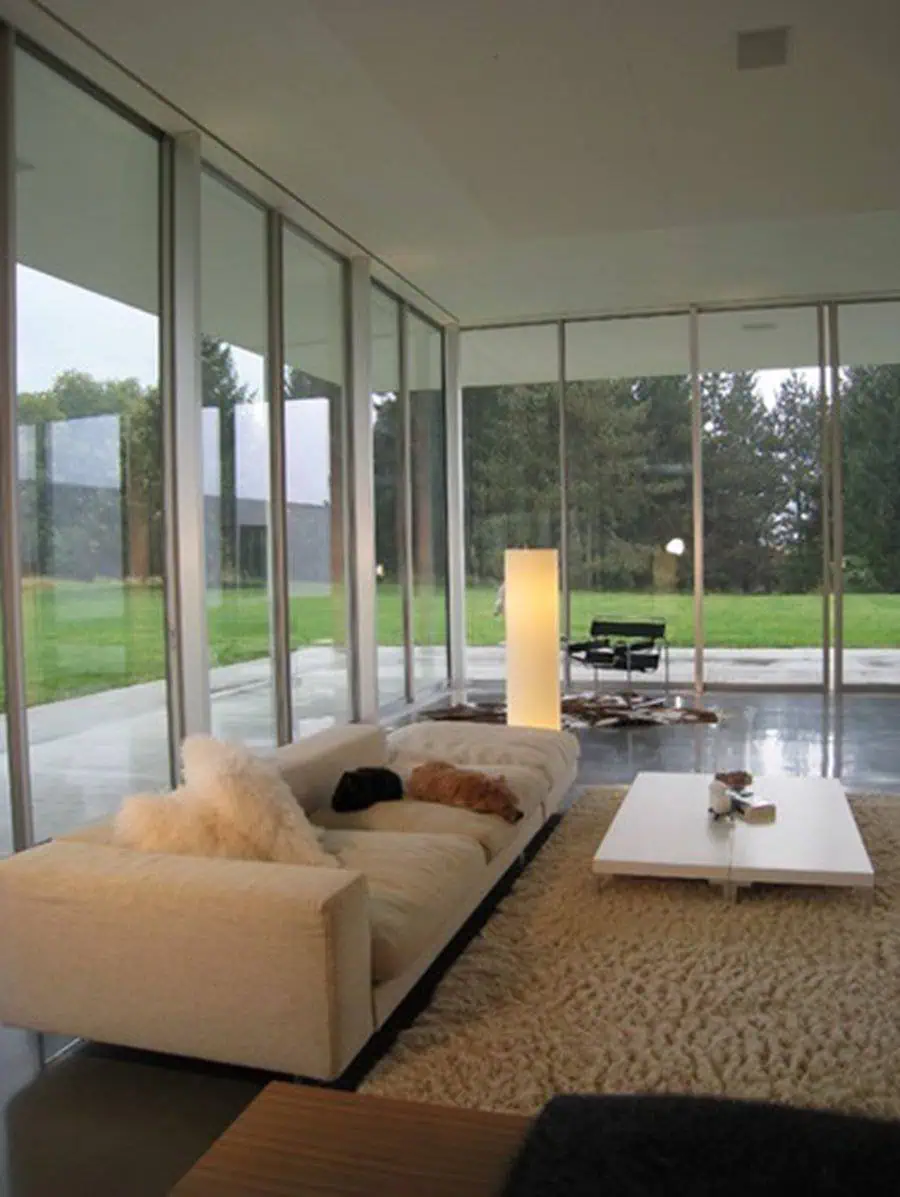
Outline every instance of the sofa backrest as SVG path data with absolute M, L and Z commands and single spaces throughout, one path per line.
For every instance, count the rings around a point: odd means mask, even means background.
M 287 783 L 308 813 L 329 805 L 336 786 L 343 772 L 365 766 L 384 766 L 387 762 L 387 742 L 384 730 L 376 725 L 353 724 L 331 728 L 277 749 L 274 754 L 274 760 Z
M 364 766 L 383 766 L 387 764 L 388 752 L 386 734 L 382 728 L 370 725 L 352 724 L 331 728 L 275 750 L 269 756 L 274 760 L 286 782 L 308 813 L 329 805 L 340 776 L 345 771 Z M 113 817 L 109 816 L 74 828 L 53 838 L 58 840 L 113 845 Z

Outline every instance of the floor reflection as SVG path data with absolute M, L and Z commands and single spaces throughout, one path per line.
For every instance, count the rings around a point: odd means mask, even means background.
M 727 693 L 706 695 L 701 702 L 718 713 L 721 721 L 715 725 L 685 725 L 623 729 L 596 729 L 581 732 L 583 759 L 583 784 L 627 783 L 641 770 L 710 772 L 740 768 L 756 774 L 839 777 L 850 790 L 900 792 L 900 737 L 896 734 L 900 715 L 900 695 L 850 694 L 839 701 L 812 694 Z

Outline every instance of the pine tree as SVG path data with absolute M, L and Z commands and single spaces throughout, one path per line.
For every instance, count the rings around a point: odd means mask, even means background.
M 900 592 L 900 424 L 900 365 L 888 364 L 872 367 L 853 367 L 844 372 L 842 383 L 842 427 L 844 446 L 844 527 L 846 586 L 847 590 Z
M 822 514 L 821 419 L 819 395 L 799 372 L 794 371 L 782 382 L 776 397 L 773 416 L 780 476 L 779 498 L 773 533 L 779 557 L 777 584 L 779 590 L 786 593 L 804 593 L 816 589 L 822 582 Z
M 703 462 L 705 577 L 709 591 L 751 593 L 772 591 L 775 577 L 773 548 L 779 511 L 780 480 L 774 420 L 756 389 L 756 373 L 744 371 L 727 374 L 715 372 L 703 375 L 701 392 L 704 427 Z

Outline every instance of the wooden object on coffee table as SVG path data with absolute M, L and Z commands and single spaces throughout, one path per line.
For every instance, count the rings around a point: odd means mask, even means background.
M 498 1197 L 532 1120 L 527 1117 L 416 1103 L 277 1082 L 270 1084 L 176 1186 L 171 1197 L 358 1197 L 371 1194 L 383 1197 Z

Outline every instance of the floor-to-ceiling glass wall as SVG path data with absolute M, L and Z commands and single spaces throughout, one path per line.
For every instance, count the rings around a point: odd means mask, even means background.
M 586 641 L 593 620 L 663 622 L 669 646 L 671 682 L 685 685 L 693 680 L 693 537 L 691 383 L 688 361 L 688 320 L 683 316 L 570 323 L 565 333 L 565 473 L 571 640 Z M 572 662 L 572 684 L 587 681 L 583 668 Z M 610 674 L 605 684 L 620 689 L 622 675 Z M 659 675 L 653 681 L 661 680 L 666 664 L 662 656 Z
M 503 604 L 501 590 L 506 548 L 559 548 L 561 516 L 559 441 L 559 340 L 557 324 L 469 331 L 461 337 L 461 376 L 463 391 L 463 412 L 467 646 L 466 669 L 468 681 L 495 685 L 505 677 Z
M 708 685 L 821 687 L 824 681 L 823 602 L 822 420 L 818 318 L 814 306 L 702 314 L 699 326 L 703 462 L 705 678 Z
M 705 590 L 700 611 L 704 636 L 702 680 L 713 686 L 796 686 L 820 689 L 825 681 L 822 389 L 820 311 L 814 306 L 701 314 L 699 321 L 700 443 L 694 444 L 688 315 L 566 322 L 564 331 L 566 392 L 563 429 L 557 419 L 558 329 L 552 325 L 465 331 L 463 337 L 464 429 L 467 509 L 468 667 L 469 679 L 495 681 L 504 675 L 499 650 L 501 605 L 497 598 L 503 548 L 510 544 L 559 546 L 560 483 L 557 457 L 563 445 L 571 639 L 586 639 L 594 618 L 665 621 L 673 683 L 684 687 L 695 682 L 696 580 L 694 576 L 694 457 L 702 463 Z
M 346 360 L 345 263 L 287 227 L 284 234 L 285 446 L 287 561 L 289 592 L 293 727 L 295 738 L 349 718 L 348 683 L 348 621 L 345 580 L 347 537 L 345 364 Z
M 201 256 L 203 420 L 203 471 L 212 726 L 214 733 L 267 747 L 276 739 L 271 651 L 269 531 L 270 513 L 270 470 L 269 413 L 265 385 L 267 322 L 266 285 L 266 220 L 264 210 L 214 175 L 203 174 L 201 194 Z
M 372 415 L 373 420 L 376 563 L 376 611 L 378 646 L 378 696 L 381 707 L 405 698 L 404 605 L 403 585 L 406 559 L 404 529 L 404 419 L 401 393 L 400 304 L 391 296 L 376 285 L 372 289 L 371 312 L 372 358 L 371 363 Z
M 114 809 L 125 792 L 160 787 L 169 777 L 165 650 L 162 420 L 159 381 L 159 228 L 160 144 L 157 139 L 20 49 L 16 56 L 17 342 L 21 551 L 26 672 L 35 835 L 39 840 Z
M 161 258 L 162 134 L 26 49 L 16 51 L 17 459 L 24 650 L 35 832 L 39 840 L 114 809 L 128 791 L 164 789 L 171 779 L 165 595 L 169 553 L 178 564 L 179 545 L 166 543 L 164 410 L 160 372 Z M 200 185 L 202 435 L 201 465 L 213 733 L 269 747 L 276 739 L 273 682 L 269 383 L 266 376 L 274 298 L 267 290 L 269 212 L 263 204 L 211 169 Z M 345 263 L 286 227 L 284 264 L 286 552 L 295 735 L 348 716 L 348 606 L 344 596 L 348 525 L 346 362 L 349 348 Z M 381 698 L 388 702 L 410 690 L 420 697 L 447 677 L 447 558 L 445 405 L 442 330 L 376 288 L 373 292 L 374 374 Z M 0 853 L 12 847 L 5 720 L 0 719 Z M 388 424 L 404 406 L 390 447 Z M 401 328 L 406 327 L 406 358 L 400 363 Z M 0 682 L 0 715 L 8 699 Z M 401 574 L 411 597 L 403 604 Z
M 842 597 L 843 683 L 848 686 L 882 687 L 900 685 L 900 303 L 886 302 L 840 305 L 837 347 L 840 359 L 840 423 L 843 494 L 842 517 L 843 582 Z
M 3 613 L 0 609 L 0 857 L 7 855 L 12 849 L 12 819 L 8 764 L 5 678 L 4 665 Z M 0 537 L 5 536 L 5 528 L 0 520 Z M 0 568 L 0 584 L 2 584 L 2 568 Z
M 443 375 L 443 337 L 439 328 L 410 311 L 407 324 L 407 373 L 409 392 L 409 461 L 410 512 L 412 551 L 412 634 L 414 691 L 417 695 L 448 678 L 447 629 L 446 432 Z

